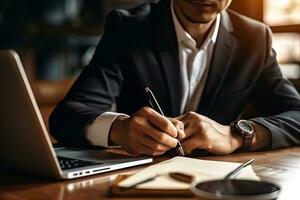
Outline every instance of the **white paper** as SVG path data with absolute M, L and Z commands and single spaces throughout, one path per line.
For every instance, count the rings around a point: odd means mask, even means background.
M 154 176 L 159 175 L 158 177 L 151 181 L 143 184 L 138 185 L 137 188 L 150 189 L 190 189 L 190 184 L 178 181 L 168 176 L 168 173 L 173 172 L 179 172 L 191 175 L 195 177 L 195 181 L 203 181 L 217 179 L 222 179 L 230 172 L 240 165 L 241 163 L 226 162 L 218 161 L 212 161 L 183 157 L 179 157 L 179 156 L 159 163 L 148 167 L 131 176 L 118 184 L 122 187 L 127 187 L 133 184 Z M 256 175 L 251 166 L 247 166 L 240 171 L 236 178 L 237 179 L 259 180 L 259 177 Z

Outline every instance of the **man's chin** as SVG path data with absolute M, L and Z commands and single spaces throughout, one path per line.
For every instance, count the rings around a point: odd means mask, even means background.
M 187 16 L 188 20 L 192 23 L 202 24 L 206 24 L 210 22 L 216 18 L 212 16 L 206 17 L 193 17 Z
M 207 11 L 195 10 L 191 10 L 191 12 L 188 12 L 186 9 L 183 13 L 183 14 L 188 21 L 192 23 L 199 23 L 204 24 L 208 23 L 212 21 L 216 18 L 217 14 L 217 12 L 213 11 Z

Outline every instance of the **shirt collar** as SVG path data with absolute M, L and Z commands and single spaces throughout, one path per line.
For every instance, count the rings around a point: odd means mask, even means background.
M 187 44 L 188 46 L 192 45 L 193 48 L 196 48 L 196 42 L 188 32 L 184 30 L 175 13 L 174 6 L 174 0 L 171 0 L 171 10 L 173 22 L 175 26 L 175 29 L 177 37 L 177 42 L 180 43 Z M 201 48 L 206 49 L 211 42 L 214 43 L 216 42 L 217 37 L 219 29 L 220 23 L 221 14 L 219 13 L 216 18 L 214 25 L 215 26 L 211 29 L 201 47 Z

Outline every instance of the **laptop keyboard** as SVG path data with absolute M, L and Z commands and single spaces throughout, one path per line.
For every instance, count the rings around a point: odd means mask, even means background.
M 98 165 L 102 163 L 99 163 L 88 161 L 81 160 L 69 158 L 61 157 L 57 157 L 60 165 L 62 169 L 62 170 L 66 170 L 71 169 L 83 167 L 94 165 Z

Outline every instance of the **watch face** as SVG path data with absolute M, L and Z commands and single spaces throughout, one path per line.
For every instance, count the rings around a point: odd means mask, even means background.
M 252 134 L 253 130 L 253 128 L 250 122 L 245 120 L 240 120 L 238 123 L 239 128 L 244 132 L 250 134 Z

